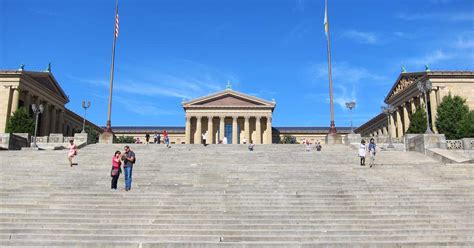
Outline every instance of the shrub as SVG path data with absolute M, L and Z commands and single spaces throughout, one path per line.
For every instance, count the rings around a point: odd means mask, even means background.
M 471 110 L 468 114 L 467 113 L 459 123 L 458 136 L 458 137 L 465 138 L 474 138 L 474 110 Z
M 32 135 L 34 134 L 35 124 L 33 118 L 29 116 L 29 114 L 25 108 L 21 107 L 20 106 L 13 114 L 9 119 L 7 123 L 6 129 L 6 133 L 28 133 Z
M 120 136 L 116 137 L 116 139 L 114 143 L 119 143 L 128 144 L 135 143 L 135 141 L 133 137 L 129 136 Z
M 285 144 L 296 144 L 296 137 L 288 135 L 285 135 L 280 141 L 280 143 Z
M 88 135 L 88 143 L 90 144 L 94 144 L 98 142 L 99 138 L 99 132 L 98 132 L 91 127 L 87 125 L 85 127 L 85 131 Z
M 439 105 L 437 109 L 436 127 L 439 133 L 445 134 L 447 139 L 458 139 L 463 137 L 460 134 L 460 123 L 463 119 L 465 115 L 469 114 L 469 109 L 464 98 L 457 96 L 452 97 L 450 93 L 449 95 L 444 97 L 442 101 Z
M 425 132 L 427 128 L 427 122 L 425 109 L 422 107 L 418 107 L 415 112 L 416 113 L 413 113 L 407 133 L 412 134 L 420 134 L 425 133 Z

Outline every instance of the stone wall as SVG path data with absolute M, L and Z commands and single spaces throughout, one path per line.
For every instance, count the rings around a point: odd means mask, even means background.
M 0 149 L 13 150 L 21 150 L 22 147 L 27 147 L 29 146 L 28 142 L 28 138 L 23 137 L 19 135 L 6 133 L 1 133 L 0 136 Z
M 414 151 L 422 153 L 426 153 L 426 150 L 430 148 L 439 148 L 446 149 L 446 139 L 444 135 L 445 134 L 417 134 L 419 135 L 414 135 L 410 138 L 411 137 L 407 137 L 407 141 L 405 144 L 407 152 L 408 151 Z

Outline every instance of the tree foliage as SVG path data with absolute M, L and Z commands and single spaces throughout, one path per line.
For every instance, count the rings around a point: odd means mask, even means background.
M 90 144 L 94 144 L 98 142 L 100 134 L 90 126 L 88 125 L 85 126 L 85 131 L 88 135 L 88 143 Z
M 35 126 L 35 123 L 32 117 L 30 117 L 28 111 L 24 108 L 22 107 L 17 109 L 9 119 L 7 123 L 6 129 L 6 133 L 28 133 L 32 135 L 33 135 Z
M 449 95 L 444 97 L 442 101 L 439 105 L 437 109 L 436 127 L 439 133 L 445 134 L 447 139 L 457 139 L 462 138 L 460 131 L 461 120 L 469 113 L 469 109 L 466 104 L 466 100 L 458 96 L 453 96 Z
M 135 141 L 133 137 L 129 136 L 117 136 L 115 142 L 113 143 L 117 143 L 128 144 L 135 143 Z
M 280 141 L 280 143 L 285 144 L 296 144 L 296 137 L 288 135 L 285 135 Z
M 462 138 L 474 138 L 474 110 L 472 110 L 467 113 L 459 123 L 458 136 Z
M 422 107 L 418 107 L 413 114 L 410 123 L 407 133 L 412 134 L 421 134 L 426 132 L 427 126 L 426 112 L 424 108 Z

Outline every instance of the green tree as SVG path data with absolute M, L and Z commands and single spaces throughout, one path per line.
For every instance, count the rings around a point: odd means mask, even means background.
M 418 107 L 415 112 L 416 113 L 413 113 L 407 133 L 412 134 L 420 134 L 425 133 L 425 132 L 427 128 L 427 122 L 425 109 L 422 107 Z
M 466 100 L 458 96 L 453 96 L 450 95 L 443 97 L 442 101 L 439 105 L 437 109 L 436 127 L 439 133 L 445 134 L 447 139 L 457 139 L 462 138 L 459 131 L 460 129 L 460 123 L 464 116 L 469 113 L 469 109 L 466 104 Z
M 458 136 L 462 138 L 474 138 L 474 110 L 470 110 L 469 113 L 465 115 L 463 119 L 459 122 Z
M 120 136 L 116 137 L 116 139 L 114 143 L 119 143 L 126 144 L 135 143 L 135 141 L 133 137 L 129 136 Z
M 29 116 L 29 114 L 25 108 L 22 107 L 17 109 L 9 119 L 7 123 L 6 130 L 7 133 L 28 133 L 32 135 L 33 135 L 35 126 L 35 123 L 32 117 Z
M 296 144 L 296 137 L 288 135 L 285 135 L 281 141 L 279 141 L 283 144 Z
M 88 143 L 90 144 L 94 144 L 98 142 L 99 138 L 99 132 L 98 132 L 91 127 L 92 126 L 86 125 L 85 127 L 85 131 L 88 135 Z

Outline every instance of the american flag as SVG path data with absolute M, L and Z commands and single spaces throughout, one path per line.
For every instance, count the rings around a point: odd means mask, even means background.
M 118 10 L 115 17 L 115 30 L 114 35 L 116 39 L 118 37 L 119 29 L 119 17 Z

